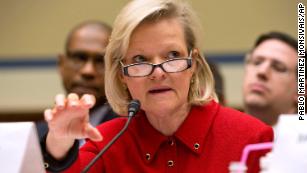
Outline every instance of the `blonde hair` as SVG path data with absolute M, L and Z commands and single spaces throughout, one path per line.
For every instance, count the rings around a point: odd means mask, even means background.
M 105 62 L 106 66 L 105 71 L 105 86 L 107 99 L 114 111 L 119 114 L 127 114 L 127 106 L 131 98 L 129 91 L 121 81 L 120 72 L 122 74 L 120 62 L 125 56 L 129 45 L 130 38 L 134 30 L 141 24 L 146 21 L 156 22 L 162 19 L 169 18 L 174 18 L 181 22 L 184 31 L 187 48 L 189 51 L 199 47 L 199 32 L 198 30 L 200 26 L 196 19 L 196 16 L 189 5 L 183 1 L 175 0 L 133 0 L 125 6 L 117 17 L 114 23 L 110 41 L 107 47 L 105 58 Z M 196 70 L 192 77 L 188 99 L 190 104 L 201 105 L 213 99 L 217 100 L 217 99 L 214 89 L 214 82 L 212 73 L 205 59 L 199 54 L 192 59 L 196 62 Z

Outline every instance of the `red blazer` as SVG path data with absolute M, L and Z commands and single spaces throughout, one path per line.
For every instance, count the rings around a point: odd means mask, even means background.
M 213 101 L 203 106 L 193 106 L 187 118 L 175 133 L 171 136 L 165 136 L 152 127 L 148 121 L 144 112 L 140 112 L 131 122 L 127 130 L 105 153 L 93 166 L 89 172 L 106 173 L 162 173 L 166 172 L 191 173 L 228 173 L 228 167 L 230 162 L 235 161 L 239 161 L 244 147 L 248 144 L 265 142 L 273 140 L 273 132 L 271 128 L 258 120 L 249 115 L 243 113 L 232 109 L 223 107 Z M 99 130 L 104 137 L 103 142 L 95 142 L 89 141 L 80 149 L 78 159 L 64 172 L 80 172 L 95 156 L 121 129 L 126 122 L 126 118 L 118 118 L 103 124 L 98 127 Z M 253 172 L 258 173 L 259 169 L 258 165 L 259 157 L 263 155 L 263 152 L 255 153 L 249 157 L 248 162 L 249 172 Z

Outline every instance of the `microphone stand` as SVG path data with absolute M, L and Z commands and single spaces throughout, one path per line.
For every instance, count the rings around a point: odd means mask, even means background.
M 133 108 L 129 108 L 128 113 L 128 118 L 124 126 L 118 134 L 103 148 L 89 164 L 83 169 L 81 173 L 87 173 L 88 171 L 92 166 L 105 152 L 126 130 L 131 121 L 132 117 L 136 114 L 139 108 L 139 102 L 137 101 L 132 101 L 132 103 L 130 105 L 136 106 L 138 108 L 131 107 Z

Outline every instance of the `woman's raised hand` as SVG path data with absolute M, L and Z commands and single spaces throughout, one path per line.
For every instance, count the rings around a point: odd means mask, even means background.
M 89 109 L 94 106 L 95 102 L 94 96 L 87 94 L 83 95 L 80 99 L 77 94 L 71 93 L 66 97 L 62 94 L 56 95 L 55 100 L 55 105 L 53 109 L 46 109 L 44 113 L 45 119 L 48 123 L 49 131 L 47 136 L 46 147 L 49 152 L 56 158 L 60 158 L 64 157 L 71 147 L 76 139 L 81 139 L 88 138 L 94 141 L 98 141 L 102 140 L 102 137 L 98 130 L 89 123 Z

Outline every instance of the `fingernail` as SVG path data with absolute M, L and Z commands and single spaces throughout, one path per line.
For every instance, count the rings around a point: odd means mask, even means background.
M 51 121 L 53 117 L 53 116 L 50 109 L 46 109 L 48 110 L 45 110 L 44 115 L 46 121 Z
M 55 100 L 57 108 L 60 109 L 64 108 L 64 104 L 65 96 L 62 94 L 58 94 L 57 96 L 56 94 Z
M 85 102 L 87 105 L 91 105 L 95 103 L 94 102 L 93 97 L 89 95 L 86 95 L 84 96 Z

